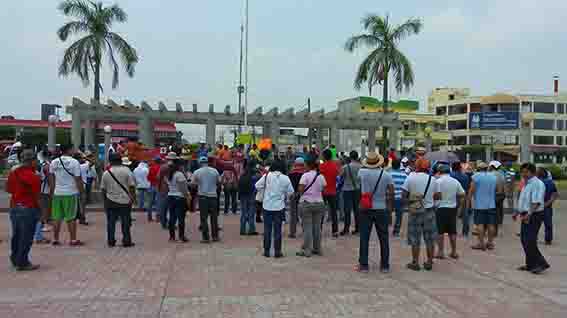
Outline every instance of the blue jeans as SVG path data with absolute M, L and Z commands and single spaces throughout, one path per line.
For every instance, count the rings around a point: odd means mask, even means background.
M 255 197 L 252 195 L 247 196 L 241 195 L 240 198 L 241 209 L 240 226 L 240 234 L 247 234 L 256 232 L 255 223 Z
M 548 267 L 549 265 L 544 257 L 541 253 L 538 247 L 538 241 L 537 243 L 539 229 L 544 221 L 544 212 L 538 212 L 532 214 L 529 218 L 528 223 L 522 223 L 521 228 L 521 242 L 525 253 L 526 267 L 530 270 L 536 269 L 540 267 Z
M 355 226 L 354 227 L 354 231 L 357 232 L 359 231 L 359 211 L 360 191 L 356 190 L 351 191 L 343 191 L 344 213 L 345 218 L 344 225 L 344 232 L 350 231 L 351 221 L 351 210 L 354 215 Z
M 263 241 L 264 252 L 265 256 L 270 254 L 272 239 L 272 231 L 274 238 L 274 250 L 276 256 L 282 254 L 282 229 L 283 217 L 284 211 L 271 211 L 263 210 L 264 224 L 264 243 Z
M 159 207 L 158 202 L 159 204 L 159 199 L 157 190 L 153 187 L 152 186 L 149 190 L 149 200 L 150 202 L 148 208 L 148 215 L 151 216 L 154 210 L 155 211 L 159 211 Z
M 470 228 L 471 220 L 473 216 L 473 210 L 471 209 L 465 208 L 464 210 L 463 208 L 462 223 L 462 232 L 463 236 L 468 236 L 470 231 Z
M 146 195 L 146 193 L 150 190 L 148 189 L 139 188 L 137 189 L 138 193 L 138 197 L 139 209 L 146 211 L 145 199 Z
M 163 229 L 168 229 L 168 208 L 169 210 L 168 203 L 168 197 L 167 193 L 158 193 L 158 202 L 160 221 L 161 225 Z
M 24 267 L 30 265 L 29 254 L 33 241 L 35 230 L 40 218 L 40 209 L 27 208 L 21 207 L 16 207 L 9 210 L 12 229 L 11 248 L 11 253 L 10 260 L 15 267 Z
M 40 220 L 36 225 L 34 235 L 34 240 L 36 241 L 40 241 L 44 239 L 43 230 L 42 232 L 43 226 L 43 225 Z
M 389 261 L 390 248 L 389 247 L 389 238 L 388 227 L 390 220 L 389 212 L 384 210 L 369 210 L 360 213 L 360 236 L 359 263 L 361 267 L 368 268 L 369 241 L 373 225 L 375 226 L 378 236 L 380 244 L 380 256 L 381 254 L 380 265 L 380 269 L 389 269 L 390 266 Z
M 553 208 L 545 208 L 544 211 L 544 216 L 543 223 L 544 221 L 545 238 L 545 242 L 550 244 L 553 240 Z
M 403 216 L 404 211 L 402 205 L 401 199 L 396 199 L 394 200 L 395 220 L 394 227 L 393 231 L 394 235 L 399 235 L 401 227 Z
M 185 198 L 181 197 L 169 196 L 168 198 L 168 202 L 170 214 L 169 223 L 169 231 L 171 239 L 175 239 L 175 227 L 177 222 L 178 231 L 178 235 L 179 239 L 185 239 L 185 227 L 186 223 L 185 221 L 187 209 L 187 203 Z

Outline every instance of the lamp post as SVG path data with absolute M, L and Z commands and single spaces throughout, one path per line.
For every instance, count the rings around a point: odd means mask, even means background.
M 108 164 L 109 154 L 112 129 L 112 127 L 110 125 L 107 125 L 103 127 L 104 133 L 104 160 L 105 168 Z
M 48 118 L 48 149 L 51 153 L 55 152 L 56 148 L 56 124 L 58 120 L 57 116 L 51 114 Z

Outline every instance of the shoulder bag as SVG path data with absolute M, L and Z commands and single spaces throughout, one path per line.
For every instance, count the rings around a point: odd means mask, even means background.
M 372 209 L 372 202 L 373 197 L 376 192 L 384 172 L 384 170 L 382 169 L 377 182 L 374 188 L 373 192 L 365 192 L 361 194 L 360 203 L 360 207 L 364 210 L 368 210 Z
M 261 203 L 263 203 L 264 197 L 265 192 L 267 185 L 268 174 L 266 174 L 265 179 L 264 186 L 262 189 L 258 189 L 255 197 L 255 201 Z
M 319 172 L 317 172 L 314 178 L 310 183 L 302 192 L 298 193 L 296 198 L 298 202 L 304 194 L 312 187 L 319 177 L 320 176 Z
M 423 209 L 424 207 L 424 199 L 429 189 L 431 183 L 432 177 L 430 174 L 424 193 L 420 193 L 414 192 L 415 193 L 410 193 L 408 203 L 408 211 L 410 214 L 414 214 L 418 211 Z
M 134 201 L 130 193 L 126 187 L 120 182 L 112 172 L 109 168 L 107 171 L 109 174 L 113 179 L 121 188 L 127 195 L 129 199 L 130 200 L 129 205 L 132 205 Z M 110 199 L 109 201 L 111 201 Z

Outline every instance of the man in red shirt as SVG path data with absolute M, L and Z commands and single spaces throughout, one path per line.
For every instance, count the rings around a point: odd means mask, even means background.
M 33 241 L 36 226 L 40 219 L 40 213 L 39 197 L 41 189 L 41 181 L 39 177 L 36 173 L 35 162 L 35 155 L 32 150 L 26 149 L 21 154 L 21 165 L 13 167 L 9 175 L 7 183 L 7 192 L 11 194 L 10 207 L 10 218 L 12 226 L 11 253 L 10 259 L 13 266 L 19 271 L 29 271 L 38 269 L 40 265 L 33 265 L 29 259 L 29 254 Z
M 160 156 L 156 156 L 150 165 L 149 169 L 148 180 L 150 183 L 150 203 L 149 210 L 150 220 L 152 220 L 151 216 L 154 210 L 156 210 L 158 205 L 158 190 L 159 182 L 158 177 L 161 166 L 162 161 Z M 159 218 L 159 211 L 156 217 L 156 222 Z
M 320 173 L 324 176 L 326 183 L 323 193 L 324 199 L 329 208 L 329 213 L 331 218 L 332 224 L 332 234 L 334 238 L 338 237 L 338 226 L 337 203 L 337 197 L 336 180 L 338 175 L 340 171 L 339 166 L 337 162 L 332 160 L 332 153 L 330 149 L 327 149 L 322 153 L 324 162 L 320 166 Z

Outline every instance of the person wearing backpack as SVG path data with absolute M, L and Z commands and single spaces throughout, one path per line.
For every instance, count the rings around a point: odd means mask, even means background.
M 438 233 L 436 224 L 435 201 L 441 200 L 441 195 L 437 181 L 429 173 L 430 164 L 428 160 L 421 158 L 415 161 L 415 172 L 409 175 L 402 186 L 403 193 L 402 200 L 408 204 L 408 214 L 407 236 L 408 244 L 412 249 L 412 262 L 407 264 L 407 268 L 416 271 L 422 270 L 419 264 L 421 247 L 421 241 L 422 235 L 426 248 L 427 256 L 427 260 L 423 265 L 425 270 L 431 271 L 433 267 L 433 261 L 435 245 Z
M 369 249 L 369 242 L 373 226 L 375 227 L 378 235 L 380 246 L 380 271 L 387 274 L 390 270 L 390 253 L 388 228 L 390 223 L 390 210 L 392 212 L 394 196 L 394 184 L 391 175 L 383 169 L 384 159 L 381 155 L 375 152 L 368 153 L 358 174 L 360 180 L 361 190 L 361 209 L 359 217 L 360 227 L 360 237 L 359 260 L 355 270 L 359 272 L 365 273 L 369 271 L 368 257 Z
M 132 206 L 136 204 L 136 185 L 134 177 L 130 170 L 127 166 L 122 165 L 122 160 L 119 153 L 111 153 L 109 157 L 110 168 L 103 173 L 100 186 L 104 199 L 104 206 L 107 218 L 107 246 L 113 248 L 116 244 L 115 233 L 116 222 L 120 219 L 122 234 L 122 239 L 123 247 L 132 247 L 135 245 L 132 241 L 130 229 L 132 221 L 131 216 Z
M 247 164 L 247 165 L 243 175 L 239 178 L 238 185 L 238 195 L 240 202 L 241 209 L 240 226 L 240 235 L 252 235 L 254 236 L 260 234 L 256 231 L 255 216 L 255 202 L 254 185 L 258 179 L 255 169 L 255 164 L 251 162 Z

